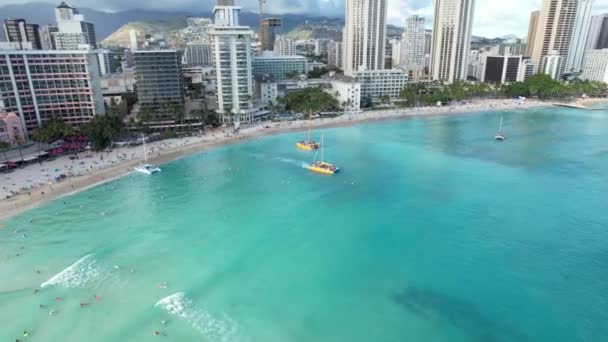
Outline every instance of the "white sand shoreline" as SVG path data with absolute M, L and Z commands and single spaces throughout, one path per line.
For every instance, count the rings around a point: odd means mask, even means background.
M 0 219 L 5 219 L 55 199 L 79 192 L 121 177 L 133 171 L 133 167 L 143 159 L 143 149 L 139 147 L 116 148 L 111 152 L 90 153 L 94 156 L 73 161 L 64 156 L 52 161 L 28 166 L 7 174 L 0 174 Z M 157 164 L 165 163 L 213 148 L 241 141 L 254 139 L 264 136 L 305 130 L 309 124 L 306 120 L 291 122 L 269 122 L 241 129 L 240 133 L 235 135 L 226 130 L 216 130 L 199 137 L 191 137 L 161 141 L 147 144 L 150 162 Z M 386 120 L 461 114 L 477 112 L 535 108 L 550 106 L 551 103 L 534 100 L 523 101 L 491 99 L 470 101 L 464 104 L 442 107 L 406 108 L 365 112 L 357 115 L 345 115 L 335 118 L 320 119 L 312 122 L 312 128 L 348 126 L 363 123 Z M 69 177 L 61 182 L 54 182 L 54 176 L 65 173 Z

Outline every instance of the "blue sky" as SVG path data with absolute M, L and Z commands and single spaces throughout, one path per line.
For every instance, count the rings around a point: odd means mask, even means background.
M 529 15 L 532 10 L 539 9 L 541 0 L 477 0 L 473 33 L 480 36 L 495 37 L 511 34 L 522 36 L 527 34 Z M 216 0 L 173 0 L 169 1 L 131 0 L 71 0 L 72 5 L 112 11 L 137 8 L 163 10 L 174 10 L 200 12 L 211 9 Z M 313 15 L 322 15 L 334 17 L 340 17 L 344 15 L 344 6 L 345 0 L 266 0 L 266 7 L 270 13 L 280 14 L 287 13 L 303 13 Z M 431 19 L 433 15 L 433 0 L 387 0 L 389 8 L 389 23 L 402 26 L 405 17 L 414 14 L 422 15 Z M 597 14 L 608 12 L 608 0 L 596 0 L 593 13 Z M 257 11 L 257 0 L 236 0 L 237 4 L 251 11 Z M 32 2 L 41 0 L 0 0 L 0 5 Z M 53 1 L 43 0 L 48 2 L 57 3 L 61 0 Z

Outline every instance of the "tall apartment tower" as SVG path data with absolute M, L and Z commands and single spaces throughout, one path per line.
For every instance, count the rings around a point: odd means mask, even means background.
M 574 23 L 578 9 L 580 0 L 543 0 L 542 3 L 534 45 L 534 49 L 531 57 L 533 64 L 540 66 L 538 70 L 545 70 L 543 62 L 550 53 L 555 60 L 555 53 L 565 59 L 568 54 L 572 37 Z M 561 73 L 565 63 L 560 63 Z
M 565 72 L 572 73 L 580 73 L 582 69 L 587 39 L 591 21 L 591 12 L 594 0 L 579 0 L 578 7 L 573 25 L 571 41 L 565 64 Z
M 23 19 L 6 19 L 4 22 L 4 29 L 7 42 L 18 42 L 25 43 L 27 42 L 32 44 L 32 48 L 38 50 L 42 49 L 41 39 L 39 25 L 35 24 L 29 24 Z
M 408 70 L 418 70 L 424 68 L 425 48 L 425 38 L 426 34 L 425 25 L 425 18 L 420 16 L 414 15 L 406 19 L 404 31 L 401 42 L 401 52 L 400 56 L 401 60 L 400 62 L 401 66 Z
M 84 16 L 80 14 L 78 10 L 65 2 L 62 2 L 55 10 L 58 32 L 54 33 L 54 40 L 57 50 L 73 50 L 85 48 L 87 47 L 92 49 L 96 48 L 97 44 L 96 36 L 94 26 L 93 24 L 84 20 Z
M 253 33 L 250 27 L 241 25 L 238 20 L 241 7 L 235 6 L 234 0 L 218 0 L 217 4 L 213 9 L 215 20 L 211 30 L 214 63 L 218 101 L 218 109 L 222 122 L 227 124 L 250 123 L 253 119 L 252 101 L 253 90 L 251 42 Z
M 591 20 L 589 32 L 586 45 L 586 50 L 604 49 L 608 48 L 608 13 L 606 13 L 601 15 L 593 16 Z
M 182 56 L 180 51 L 174 50 L 139 50 L 132 53 L 135 67 L 138 101 L 141 107 L 150 109 L 156 119 L 167 120 L 174 120 L 176 119 L 171 106 L 184 106 L 184 97 L 181 71 L 182 61 Z
M 261 47 L 262 51 L 274 51 L 274 45 L 276 37 L 276 28 L 281 27 L 282 23 L 282 19 L 278 18 L 266 18 L 261 21 L 260 34 Z
M 536 39 L 536 35 L 538 28 L 538 23 L 540 15 L 540 11 L 533 11 L 530 16 L 529 27 L 527 38 L 527 43 L 526 48 L 525 55 L 529 57 L 532 56 Z
M 353 76 L 356 71 L 379 70 L 384 69 L 385 61 L 386 28 L 387 6 L 387 0 L 346 0 L 346 10 L 343 46 L 344 66 L 344 73 L 348 76 Z
M 467 60 L 470 50 L 474 11 L 475 4 L 475 0 L 435 0 L 435 9 L 433 37 L 431 56 L 431 69 L 430 73 L 433 80 L 451 83 L 457 80 L 466 80 L 468 63 Z

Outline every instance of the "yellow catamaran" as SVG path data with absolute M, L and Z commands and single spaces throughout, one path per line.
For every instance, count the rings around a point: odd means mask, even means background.
M 309 151 L 316 150 L 318 150 L 319 146 L 319 144 L 312 140 L 312 132 L 311 125 L 310 121 L 312 120 L 311 115 L 309 112 L 309 123 L 308 136 L 308 140 L 306 141 L 301 141 L 295 144 L 298 149 Z
M 329 175 L 334 175 L 340 171 L 339 167 L 333 164 L 325 162 L 324 159 L 323 135 L 322 134 L 320 147 L 321 149 L 321 159 L 318 161 L 314 161 L 313 164 L 307 166 L 306 168 L 311 171 L 314 172 Z M 315 158 L 316 160 L 316 153 Z

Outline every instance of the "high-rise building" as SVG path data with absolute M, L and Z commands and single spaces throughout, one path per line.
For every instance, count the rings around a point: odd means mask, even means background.
M 397 39 L 391 39 L 390 41 L 389 39 L 389 44 L 391 55 L 391 68 L 396 68 L 401 66 L 402 60 L 402 50 L 403 44 L 401 40 Z M 388 67 L 387 65 L 384 66 Z
M 57 50 L 92 49 L 96 48 L 97 44 L 96 36 L 94 26 L 93 24 L 84 20 L 84 16 L 75 8 L 71 7 L 67 2 L 62 2 L 55 10 L 58 31 L 53 36 Z
M 605 14 L 594 16 L 591 19 L 590 27 L 585 50 L 603 49 L 608 48 L 608 13 Z
M 252 68 L 253 66 L 253 75 L 255 76 L 268 74 L 272 75 L 275 81 L 280 81 L 296 77 L 306 73 L 306 57 L 302 56 L 275 56 L 270 52 L 266 52 L 259 56 L 253 57 Z
M 581 79 L 599 82 L 608 83 L 608 47 L 607 49 L 597 50 L 589 50 L 587 53 L 584 64 L 582 73 L 580 76 Z
M 527 80 L 527 79 L 537 73 L 537 66 L 533 64 L 530 58 L 528 57 L 524 57 L 526 58 L 523 58 L 520 64 L 519 71 L 517 78 L 518 83 L 519 82 L 523 82 Z
M 542 4 L 535 39 L 532 55 L 532 63 L 540 66 L 540 70 L 544 72 L 545 68 L 543 63 L 546 55 L 552 54 L 552 58 L 546 60 L 553 62 L 557 61 L 555 53 L 559 56 L 563 57 L 560 61 L 559 65 L 561 69 L 558 72 L 557 78 L 560 78 L 564 65 L 563 60 L 567 57 L 570 46 L 576 14 L 579 8 L 579 0 L 542 0 Z M 558 64 L 552 63 L 552 67 Z
M 39 25 L 35 24 L 29 24 L 23 19 L 6 19 L 4 22 L 4 29 L 7 42 L 19 42 L 23 43 L 27 42 L 31 43 L 33 49 L 42 49 L 41 39 L 39 29 Z
M 274 54 L 278 56 L 293 56 L 297 55 L 296 45 L 296 41 L 292 39 L 288 38 L 284 36 L 277 36 L 274 46 Z
M 261 21 L 260 33 L 260 37 L 261 47 L 262 51 L 274 51 L 274 46 L 276 38 L 276 28 L 281 27 L 282 23 L 282 19 L 278 18 L 266 18 Z
M 0 97 L 8 111 L 18 113 L 25 131 L 30 131 L 40 126 L 46 121 L 55 117 L 60 117 L 67 123 L 74 125 L 81 125 L 89 122 L 94 116 L 104 114 L 105 110 L 102 93 L 100 70 L 96 51 L 74 50 L 76 51 L 12 50 L 10 51 L 0 51 Z
M 536 39 L 536 35 L 538 30 L 538 23 L 540 15 L 540 11 L 532 11 L 531 14 L 529 24 L 526 47 L 525 55 L 529 57 L 532 56 Z
M 342 68 L 343 57 L 342 52 L 343 54 L 343 47 L 342 42 L 332 41 L 328 44 L 328 64 L 331 68 L 332 67 Z
M 314 43 L 315 49 L 314 48 L 314 53 L 316 56 L 320 56 L 328 53 L 328 46 L 331 40 L 322 38 L 318 39 L 315 39 Z
M 579 0 L 575 19 L 573 24 L 571 41 L 566 58 L 564 71 L 570 73 L 580 73 L 582 68 L 586 45 L 591 19 L 591 11 L 594 0 Z
M 475 0 L 435 0 L 435 10 L 432 48 L 431 57 L 431 76 L 433 80 L 451 83 L 457 80 L 466 80 L 468 63 L 467 58 L 470 51 L 471 35 L 474 14 Z
M 213 65 L 213 60 L 211 43 L 202 41 L 200 42 L 195 42 L 187 43 L 187 47 L 184 54 L 184 64 L 191 66 L 195 66 L 208 67 Z
M 239 14 L 242 8 L 235 5 L 234 0 L 218 0 L 217 4 L 213 9 L 215 21 L 211 29 L 211 35 L 213 39 L 213 51 L 216 80 L 218 112 L 223 123 L 249 123 L 253 121 L 253 107 L 251 102 L 253 94 L 252 57 L 251 44 L 253 33 L 249 26 L 244 26 L 239 23 Z
M 138 46 L 137 35 L 135 30 L 130 30 L 129 34 L 130 50 L 132 51 L 136 51 L 138 50 Z
M 355 72 L 359 71 L 374 70 L 384 70 L 385 61 L 386 22 L 387 12 L 387 0 L 346 0 L 346 10 L 343 46 L 344 64 L 344 73 L 348 76 L 353 76 Z
M 41 45 L 43 50 L 55 50 L 56 46 L 54 40 L 54 34 L 59 31 L 56 25 L 45 25 L 40 28 L 40 33 Z
M 419 70 L 424 68 L 425 46 L 426 33 L 425 26 L 425 18 L 417 15 L 407 17 L 405 24 L 404 32 L 402 36 L 401 45 L 402 52 L 401 53 L 401 66 L 407 70 Z
M 433 34 L 432 30 L 425 30 L 425 49 L 424 47 L 425 54 L 430 55 L 432 48 L 432 42 Z
M 156 119 L 167 120 L 175 120 L 175 115 L 171 110 L 173 106 L 183 106 L 184 102 L 184 96 L 181 69 L 181 61 L 182 57 L 180 52 L 176 50 L 139 50 L 133 52 L 133 56 L 136 75 L 138 102 L 142 108 L 148 108 L 152 110 Z

